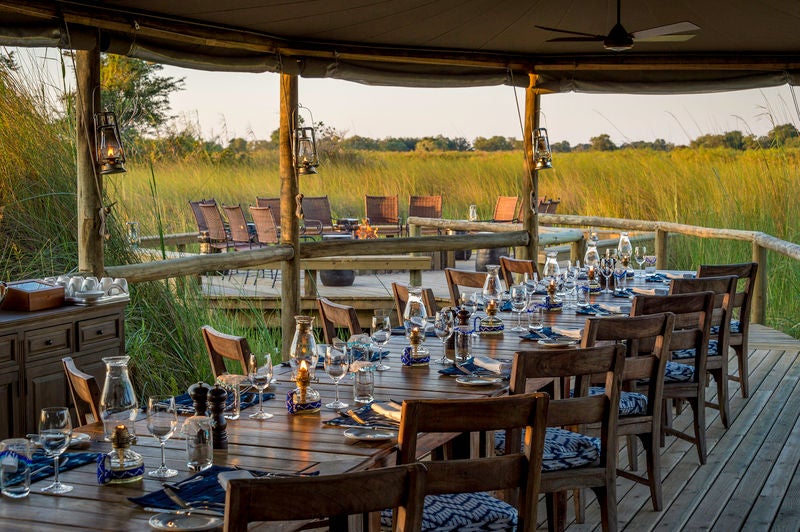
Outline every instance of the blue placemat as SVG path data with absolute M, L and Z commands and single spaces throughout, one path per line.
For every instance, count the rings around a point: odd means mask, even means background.
M 194 415 L 194 410 L 193 401 L 188 393 L 175 397 L 176 408 L 179 415 Z M 258 392 L 246 392 L 241 394 L 240 410 L 259 404 Z M 233 395 L 229 393 L 226 400 L 226 411 L 231 411 L 233 408 Z M 263 402 L 275 398 L 275 393 L 262 393 Z
M 371 426 L 382 426 L 394 428 L 397 426 L 397 422 L 389 419 L 371 409 L 371 403 L 352 410 L 365 422 Z M 348 415 L 344 413 L 340 413 L 340 415 L 332 419 L 323 422 L 323 425 L 339 427 L 351 427 L 366 426 L 355 421 Z
M 54 475 L 55 474 L 53 458 L 46 455 L 43 450 L 38 450 L 32 455 L 31 482 L 32 483 Z M 90 463 L 96 463 L 100 453 L 86 452 L 78 453 L 66 452 L 61 455 L 59 462 L 59 473 Z M 22 481 L 21 475 L 11 476 L 10 485 L 17 484 Z

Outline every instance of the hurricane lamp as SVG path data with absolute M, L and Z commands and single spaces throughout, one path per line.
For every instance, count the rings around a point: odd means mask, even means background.
M 124 165 L 126 159 L 120 133 L 118 128 L 116 115 L 111 110 L 94 114 L 95 130 L 96 162 L 100 168 L 99 173 L 103 175 L 126 172 Z
M 295 164 L 299 175 L 308 175 L 317 173 L 316 167 L 319 165 L 316 144 L 314 127 L 298 127 L 295 131 Z
M 552 155 L 546 128 L 538 128 L 534 130 L 534 143 L 535 149 L 534 158 L 536 170 L 548 169 L 552 168 Z

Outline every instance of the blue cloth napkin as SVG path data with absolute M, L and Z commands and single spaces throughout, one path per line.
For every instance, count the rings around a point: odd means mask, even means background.
M 387 349 L 379 351 L 380 350 L 373 350 L 370 356 L 370 362 L 375 362 L 382 358 L 387 358 L 391 352 Z M 363 353 L 357 353 L 353 360 L 359 361 L 363 359 Z
M 371 406 L 371 403 L 352 410 L 364 421 L 370 426 L 382 426 L 394 428 L 397 426 L 397 422 L 389 419 L 382 415 L 374 411 Z M 340 415 L 332 419 L 323 422 L 323 425 L 339 427 L 353 427 L 366 426 L 357 422 L 344 413 L 340 413 Z
M 31 469 L 31 483 L 35 482 L 54 475 L 55 473 L 53 457 L 47 456 L 43 450 L 38 450 L 34 452 L 31 460 L 32 464 Z M 86 452 L 79 453 L 65 452 L 60 456 L 59 465 L 59 473 L 90 463 L 96 463 L 100 453 Z M 9 485 L 13 485 L 22 482 L 22 474 L 11 476 Z
M 198 473 L 179 483 L 178 495 L 190 504 L 207 503 L 214 503 L 225 504 L 225 491 L 217 480 L 217 475 L 221 472 L 230 471 L 234 468 L 214 465 L 207 469 Z M 161 489 L 142 496 L 129 498 L 129 500 L 141 506 L 176 510 L 181 508 L 175 503 Z M 193 480 L 202 476 L 202 480 Z
M 602 309 L 596 304 L 590 304 L 588 305 L 579 305 L 575 312 L 576 314 L 589 315 L 597 315 L 602 316 L 609 315 L 610 313 Z
M 645 281 L 648 282 L 669 282 L 670 280 L 666 275 L 659 273 L 653 273 L 655 274 L 646 275 L 645 277 Z
M 544 327 L 537 333 L 532 332 L 521 336 L 520 338 L 527 340 L 533 340 L 537 341 L 543 338 L 542 336 L 553 340 L 564 339 L 569 338 L 559 334 L 552 331 L 551 327 Z
M 175 397 L 176 408 L 179 415 L 194 415 L 194 410 L 193 401 L 188 393 Z M 244 409 L 259 404 L 258 394 L 254 392 L 241 393 L 241 400 L 240 409 Z M 233 408 L 233 395 L 229 393 L 226 400 L 226 411 L 231 411 Z M 275 398 L 275 393 L 262 393 L 263 402 Z
M 492 373 L 474 364 L 472 357 L 465 362 L 459 365 L 464 369 L 470 372 L 481 372 L 485 371 L 488 373 Z M 438 373 L 449 376 L 462 376 L 466 374 L 454 366 L 448 366 L 438 370 Z
M 627 288 L 626 289 L 617 291 L 614 291 L 613 295 L 614 297 L 623 298 L 631 298 L 635 295 L 633 291 L 631 289 Z

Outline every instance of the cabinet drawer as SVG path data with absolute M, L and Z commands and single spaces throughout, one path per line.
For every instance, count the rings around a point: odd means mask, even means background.
M 0 335 L 0 365 L 10 362 L 19 362 L 17 339 L 16 334 L 12 334 L 8 335 Z
M 122 324 L 119 315 L 112 315 L 88 320 L 79 321 L 77 325 L 78 337 L 78 351 L 81 351 L 100 342 L 106 342 L 112 340 L 118 340 L 121 338 Z
M 30 362 L 36 360 L 60 354 L 68 354 L 72 352 L 73 348 L 72 327 L 72 323 L 66 323 L 55 326 L 25 332 L 26 356 L 26 362 Z

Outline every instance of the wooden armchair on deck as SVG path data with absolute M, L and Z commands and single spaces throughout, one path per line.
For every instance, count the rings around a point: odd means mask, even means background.
M 401 235 L 402 227 L 399 215 L 398 196 L 375 196 L 365 195 L 365 215 L 370 226 L 382 226 L 379 231 L 378 235 L 397 236 Z
M 413 216 L 427 218 L 442 218 L 442 196 L 415 196 L 411 195 L 409 199 L 408 217 Z M 440 228 L 422 228 L 421 235 L 434 235 L 441 234 Z M 408 223 L 406 223 L 406 234 L 410 236 Z
M 207 226 L 208 230 L 209 245 L 213 248 L 221 250 L 228 250 L 232 243 L 229 234 L 216 203 L 212 204 L 207 203 L 205 204 L 200 204 L 200 208 Z
M 517 221 L 518 212 L 517 210 L 517 206 L 519 199 L 517 196 L 498 196 L 491 221 L 501 223 L 509 223 Z
M 308 196 L 304 197 L 302 202 L 305 224 L 305 235 L 320 235 L 330 233 L 334 231 L 330 204 L 327 194 L 326 196 L 312 197 Z

